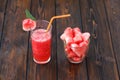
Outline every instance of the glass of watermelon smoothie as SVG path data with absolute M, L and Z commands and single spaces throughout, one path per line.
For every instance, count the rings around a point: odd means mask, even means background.
M 31 39 L 32 47 L 33 55 L 33 59 L 36 63 L 40 64 L 44 64 L 49 62 L 50 61 L 50 57 L 51 53 L 50 55 L 51 51 L 51 29 L 48 31 L 46 31 L 47 27 L 49 23 L 48 21 L 44 20 L 39 20 L 37 21 L 36 22 L 36 28 L 35 29 L 31 31 Z M 52 24 L 51 27 L 52 29 Z

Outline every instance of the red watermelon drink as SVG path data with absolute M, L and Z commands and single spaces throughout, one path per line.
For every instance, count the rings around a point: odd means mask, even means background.
M 61 36 L 60 38 L 63 40 L 64 44 L 65 52 L 68 59 L 71 63 L 79 63 L 83 61 L 86 55 L 89 45 L 89 40 L 90 34 L 88 32 L 82 33 L 81 32 L 79 28 L 76 28 L 78 27 L 71 29 L 73 28 L 67 27 L 69 28 L 66 28 L 64 32 Z
M 53 16 L 50 20 L 50 22 L 43 20 L 35 21 L 36 19 L 32 16 L 28 10 L 24 11 L 26 12 L 26 17 L 30 17 L 27 19 L 23 20 L 22 24 L 24 32 L 25 31 L 31 31 L 31 40 L 32 44 L 33 58 L 34 61 L 39 64 L 44 64 L 49 62 L 50 60 L 51 44 L 51 31 L 52 25 L 51 25 L 53 20 L 59 18 L 63 18 L 68 17 L 71 15 L 69 14 L 65 15 Z
M 46 31 L 47 26 L 49 22 L 44 20 L 40 20 L 42 21 L 37 21 L 37 25 L 36 30 L 35 28 L 32 32 L 31 30 L 31 40 L 32 44 L 33 58 L 36 63 L 40 64 L 44 64 L 49 62 L 50 60 L 51 46 L 51 28 L 50 31 Z
M 41 20 L 35 21 L 30 19 L 27 19 L 23 20 L 22 24 L 24 32 L 25 31 L 31 31 L 31 36 L 30 34 L 31 38 L 32 47 L 33 55 L 33 59 L 36 63 L 40 64 L 44 64 L 49 62 L 50 60 L 51 45 L 51 30 L 52 26 L 50 26 L 50 28 L 47 32 L 46 30 L 49 23 L 49 22 L 45 20 Z
M 31 37 L 32 44 L 32 48 L 34 60 L 37 64 L 38 63 L 43 64 L 48 62 L 50 59 L 51 45 L 51 34 L 49 32 L 45 32 L 47 31 L 43 29 L 39 29 L 34 31 L 33 30 Z

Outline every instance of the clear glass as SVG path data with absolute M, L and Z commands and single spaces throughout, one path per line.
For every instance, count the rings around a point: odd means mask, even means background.
M 85 47 L 71 47 L 67 46 L 66 42 L 64 40 L 64 46 L 65 54 L 69 62 L 76 64 L 83 62 L 83 61 L 85 58 L 87 54 L 89 47 L 90 40 L 88 40 L 88 45 Z M 78 51 L 73 51 L 73 48 L 75 50 L 76 49 Z M 76 54 L 77 52 L 77 56 Z
M 46 32 L 47 27 L 49 23 L 48 21 L 44 20 L 37 20 L 36 23 L 36 28 L 35 29 L 31 31 L 31 42 L 32 46 L 33 58 L 34 62 L 38 63 L 39 64 L 45 64 L 49 62 L 51 57 L 50 58 L 51 54 L 51 32 L 52 24 L 50 30 Z

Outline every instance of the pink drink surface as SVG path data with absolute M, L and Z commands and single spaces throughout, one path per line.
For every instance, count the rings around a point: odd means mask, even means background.
M 51 47 L 50 49 L 51 45 L 51 36 L 50 32 L 45 32 L 47 31 L 43 29 L 40 29 L 33 31 L 31 38 L 32 38 L 32 44 L 33 56 L 36 61 L 41 62 L 47 61 L 50 57 Z

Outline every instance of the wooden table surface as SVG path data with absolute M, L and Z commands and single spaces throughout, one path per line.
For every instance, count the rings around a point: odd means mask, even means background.
M 0 0 L 0 80 L 120 80 L 120 32 L 119 34 L 120 28 L 120 0 Z M 25 15 L 25 9 L 29 9 L 32 14 L 38 19 L 44 19 L 49 21 L 52 16 L 57 15 L 66 14 L 70 13 L 72 17 L 62 19 L 58 19 L 53 22 L 52 38 L 52 42 L 51 61 L 47 64 L 43 65 L 39 65 L 34 62 L 32 56 L 31 44 L 30 39 L 30 33 L 22 30 L 22 20 L 26 18 Z M 65 56 L 62 39 L 60 41 L 60 36 L 63 32 L 67 26 L 74 27 L 79 27 L 83 33 L 84 32 L 86 31 L 91 33 L 90 42 L 90 46 L 87 57 L 85 59 L 82 63 L 78 64 L 73 64 L 69 63 Z

